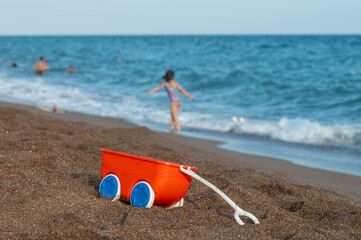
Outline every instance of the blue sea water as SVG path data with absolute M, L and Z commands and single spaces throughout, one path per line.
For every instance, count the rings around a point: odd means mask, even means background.
M 182 96 L 182 105 L 179 115 L 183 134 L 225 141 L 221 147 L 237 151 L 280 158 L 302 165 L 352 174 L 361 176 L 361 36 L 88 36 L 0 37 L 0 99 L 4 100 L 51 107 L 55 104 L 61 109 L 119 118 L 162 131 L 168 131 L 170 119 L 169 100 L 164 90 L 147 96 L 146 91 L 162 83 L 162 77 L 167 69 L 174 69 L 177 81 L 195 97 L 194 101 Z M 51 70 L 40 76 L 35 74 L 33 66 L 41 55 L 48 59 Z M 232 116 L 247 117 L 247 122 L 232 122 Z M 79 72 L 69 75 L 66 70 L 70 64 Z M 18 68 L 9 68 L 11 62 L 17 62 Z M 122 61 L 116 61 L 115 56 L 120 56 Z M 7 58 L 7 65 L 1 62 Z

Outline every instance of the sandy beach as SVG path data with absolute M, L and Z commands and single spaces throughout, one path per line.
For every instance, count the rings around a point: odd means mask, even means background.
M 361 239 L 361 177 L 298 166 L 282 160 L 233 152 L 217 148 L 217 142 L 152 131 L 121 120 L 70 112 L 61 113 L 45 112 L 33 106 L 4 102 L 0 102 L 0 191 L 2 196 L 0 202 L 0 239 L 7 239 Z M 255 225 L 245 218 L 246 226 L 239 226 L 233 218 L 233 209 L 215 193 L 197 180 L 193 180 L 182 207 L 168 210 L 154 205 L 151 209 L 134 208 L 126 201 L 108 202 L 98 197 L 101 166 L 101 148 L 108 149 L 166 161 L 190 165 L 199 168 L 198 174 L 213 183 L 231 198 L 241 208 L 254 214 L 260 221 L 260 225 Z M 187 153 L 192 153 L 192 158 L 188 157 Z

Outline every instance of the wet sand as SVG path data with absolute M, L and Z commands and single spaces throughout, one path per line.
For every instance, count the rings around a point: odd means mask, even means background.
M 0 102 L 0 194 L 0 239 L 7 239 L 202 239 L 361 239 L 361 178 L 348 175 L 297 166 L 280 160 L 226 151 L 216 147 L 216 142 L 185 137 L 171 134 L 154 132 L 144 127 L 138 127 L 119 119 L 105 118 L 75 113 L 57 113 L 45 112 L 31 106 Z M 254 214 L 260 221 L 261 225 L 254 225 L 246 218 L 242 218 L 247 224 L 243 226 L 238 225 L 233 217 L 233 210 L 223 199 L 197 180 L 193 180 L 182 208 L 166 209 L 156 206 L 149 209 L 134 208 L 124 201 L 108 202 L 98 197 L 101 166 L 101 148 L 113 150 L 198 167 L 198 174 L 213 183 L 231 198 L 241 208 Z M 188 157 L 186 153 L 192 153 L 193 157 Z

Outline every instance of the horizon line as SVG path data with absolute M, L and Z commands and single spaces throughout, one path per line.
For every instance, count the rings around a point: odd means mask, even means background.
M 93 33 L 91 34 L 0 34 L 0 37 L 47 37 L 68 36 L 70 37 L 75 36 L 80 37 L 85 36 L 83 37 L 90 36 L 357 36 L 361 35 L 361 33 L 220 33 L 203 33 L 199 34 L 193 33 L 157 33 L 151 34 L 147 33 L 131 34 L 109 34 Z

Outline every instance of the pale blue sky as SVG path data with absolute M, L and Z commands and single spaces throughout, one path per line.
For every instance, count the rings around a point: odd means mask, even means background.
M 127 1 L 123 0 L 0 0 L 0 35 L 26 35 L 39 34 L 43 35 L 62 34 L 200 34 L 361 34 L 361 0 L 131 0 Z

